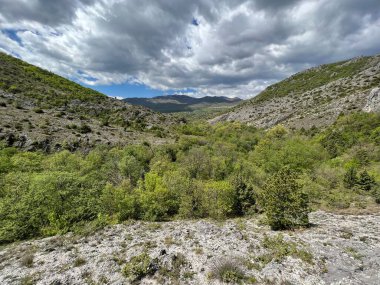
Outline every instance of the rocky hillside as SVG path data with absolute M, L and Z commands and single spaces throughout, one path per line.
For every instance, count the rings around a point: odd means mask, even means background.
M 0 250 L 0 284 L 212 284 L 292 284 L 296 285 L 339 284 L 378 284 L 380 261 L 380 214 L 358 215 L 340 215 L 318 211 L 309 215 L 313 226 L 307 229 L 285 232 L 279 234 L 260 224 L 258 219 L 249 218 L 229 220 L 222 223 L 216 223 L 208 220 L 155 223 L 136 222 L 108 227 L 89 236 L 79 237 L 70 234 L 10 245 Z
M 199 98 L 196 98 L 184 95 L 167 95 L 163 96 L 159 96 L 151 98 L 127 98 L 123 100 L 134 105 L 138 105 L 147 107 L 153 110 L 165 113 L 180 112 L 192 112 L 197 110 L 201 110 L 207 108 L 221 108 L 230 107 L 234 106 L 242 100 L 238 98 L 231 98 L 220 96 L 207 96 Z
M 38 149 L 49 150 L 65 148 L 72 149 L 80 147 L 89 147 L 99 144 L 109 144 L 113 145 L 145 140 L 154 143 L 160 143 L 166 135 L 166 128 L 176 121 L 171 117 L 156 113 L 146 108 L 134 106 L 118 100 L 110 98 L 100 93 L 42 69 L 0 52 L 0 138 L 9 146 L 23 147 L 29 150 Z
M 239 105 L 229 112 L 212 119 L 212 123 L 223 121 L 238 121 L 265 128 L 281 123 L 290 127 L 301 128 L 309 128 L 313 126 L 322 126 L 329 125 L 334 122 L 340 113 L 348 113 L 361 110 L 368 111 L 380 111 L 380 55 L 368 57 L 359 57 L 346 61 L 323 65 L 298 73 L 276 84 L 270 86 L 254 98 Z

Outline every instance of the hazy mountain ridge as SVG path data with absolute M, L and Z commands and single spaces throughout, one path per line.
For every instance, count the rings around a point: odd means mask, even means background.
M 47 71 L 0 52 L 0 139 L 5 141 L 6 145 L 22 147 L 29 149 L 59 149 L 63 147 L 74 149 L 80 146 L 93 146 L 97 144 L 125 144 L 129 142 L 146 140 L 153 142 L 160 142 L 165 132 L 165 128 L 173 123 L 175 119 L 171 117 L 156 113 L 144 107 L 134 106 L 112 98 Z M 160 138 L 154 138 L 159 133 Z
M 362 110 L 367 111 L 366 105 L 377 103 L 377 96 L 372 95 L 380 85 L 380 55 L 366 57 L 360 57 L 345 61 L 318 66 L 298 73 L 280 82 L 268 87 L 256 97 L 240 104 L 232 110 L 209 121 L 213 123 L 223 121 L 238 121 L 259 127 L 267 128 L 280 123 L 297 128 L 309 128 L 313 126 L 324 126 L 332 124 L 341 113 L 349 113 Z M 372 106 L 371 110 L 379 109 Z
M 178 112 L 191 112 L 195 110 L 203 109 L 209 107 L 230 107 L 235 105 L 242 100 L 239 98 L 230 98 L 222 96 L 208 96 L 197 98 L 185 95 L 179 95 L 175 94 L 171 95 L 158 96 L 150 98 L 126 98 L 122 100 L 134 105 L 138 105 L 147 107 L 153 110 L 165 113 Z

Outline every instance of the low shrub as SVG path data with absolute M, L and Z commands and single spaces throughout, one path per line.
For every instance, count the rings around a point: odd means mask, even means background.
M 152 260 L 149 255 L 148 253 L 144 252 L 142 254 L 132 257 L 128 263 L 123 267 L 122 271 L 123 275 L 129 279 L 133 282 L 139 280 L 140 280 L 144 277 L 149 275 L 153 275 L 158 269 L 157 260 Z

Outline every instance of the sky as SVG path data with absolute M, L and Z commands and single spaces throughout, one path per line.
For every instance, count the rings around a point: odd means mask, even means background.
M 0 50 L 114 97 L 148 97 L 166 94 L 185 94 L 198 97 L 209 95 L 248 98 L 256 95 L 267 86 L 309 67 L 363 55 L 372 55 L 380 53 L 380 0 L 374 0 L 205 0 L 58 0 L 0 0 Z

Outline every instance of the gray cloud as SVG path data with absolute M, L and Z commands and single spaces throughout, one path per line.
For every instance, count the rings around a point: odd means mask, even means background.
M 92 4 L 95 0 L 68 0 L 62 1 L 40 0 L 16 1 L 18 0 L 0 0 L 1 14 L 10 21 L 34 21 L 42 24 L 54 26 L 65 23 L 70 23 L 75 16 L 76 9 L 88 5 Z
M 255 95 L 267 85 L 308 67 L 337 60 L 380 52 L 380 5 L 377 0 L 339 0 L 335 1 L 321 0 L 293 0 L 217 1 L 213 0 L 181 1 L 162 0 L 158 1 L 82 0 L 53 1 L 43 0 L 0 0 L 0 29 L 0 49 L 15 54 L 30 62 L 44 67 L 68 77 L 73 77 L 90 84 L 106 84 L 121 83 L 126 81 L 143 83 L 153 88 L 165 89 L 196 89 L 196 95 L 222 95 L 248 97 Z M 10 39 L 9 30 L 16 34 L 22 44 Z M 198 25 L 192 24 L 195 18 Z M 97 79 L 89 81 L 88 77 Z

